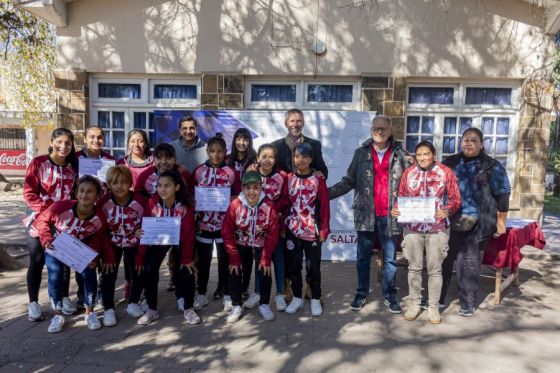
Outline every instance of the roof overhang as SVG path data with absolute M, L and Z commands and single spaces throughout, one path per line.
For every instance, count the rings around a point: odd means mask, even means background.
M 71 1 L 65 0 L 15 0 L 17 6 L 42 19 L 59 27 L 67 27 L 67 7 L 66 3 Z

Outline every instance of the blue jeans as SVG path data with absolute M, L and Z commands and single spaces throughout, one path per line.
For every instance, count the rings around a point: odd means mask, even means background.
M 375 225 L 376 232 L 357 231 L 357 259 L 356 264 L 358 284 L 356 295 L 361 297 L 366 298 L 369 292 L 370 284 L 370 265 L 371 259 L 375 245 L 375 240 L 378 239 L 382 248 L 383 257 L 382 280 L 382 291 L 384 299 L 396 299 L 396 293 L 395 281 L 396 273 L 396 238 L 388 230 L 388 217 L 377 217 Z
M 45 253 L 45 262 L 48 274 L 48 292 L 53 310 L 62 310 L 62 300 L 65 295 L 64 289 L 65 271 L 68 271 L 68 267 L 60 261 L 47 253 Z M 84 303 L 88 308 L 92 308 L 95 304 L 97 295 L 97 276 L 96 269 L 87 267 L 81 274 L 77 276 L 81 276 L 84 282 Z
M 278 243 L 274 252 L 271 257 L 274 268 L 274 273 L 276 285 L 276 289 L 277 295 L 283 294 L 284 290 L 285 267 L 284 262 L 284 254 L 283 252 L 285 248 L 285 238 L 279 237 Z M 260 287 L 258 265 L 260 263 L 255 263 L 255 293 L 260 295 Z

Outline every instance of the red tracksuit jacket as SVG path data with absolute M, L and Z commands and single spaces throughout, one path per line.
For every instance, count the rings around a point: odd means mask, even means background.
M 119 247 L 131 247 L 139 245 L 139 240 L 135 235 L 136 231 L 141 228 L 141 224 L 146 202 L 145 198 L 139 193 L 132 193 L 130 198 L 126 205 L 121 206 L 113 199 L 111 191 L 101 198 L 98 204 L 105 215 L 107 220 L 107 225 L 111 240 L 113 244 Z
M 154 195 L 157 190 L 157 182 L 159 175 L 157 170 L 155 166 L 152 166 L 140 174 L 137 180 L 138 188 L 144 191 L 150 196 Z M 194 189 L 191 175 L 184 166 L 180 165 L 175 165 L 173 169 L 174 171 L 178 172 L 181 176 L 185 185 L 192 195 Z

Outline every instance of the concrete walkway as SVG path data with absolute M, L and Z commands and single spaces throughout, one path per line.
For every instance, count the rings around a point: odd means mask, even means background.
M 521 264 L 519 287 L 511 287 L 506 291 L 501 305 L 494 305 L 493 280 L 483 278 L 480 294 L 480 307 L 473 318 L 464 318 L 457 315 L 456 287 L 450 290 L 450 302 L 443 313 L 443 324 L 430 325 L 424 312 L 415 322 L 405 321 L 402 316 L 389 314 L 380 300 L 380 287 L 372 273 L 373 290 L 363 311 L 354 312 L 349 309 L 356 283 L 354 263 L 322 262 L 324 313 L 321 318 L 311 318 L 308 302 L 304 310 L 295 315 L 278 313 L 274 322 L 264 322 L 256 310 L 247 310 L 242 320 L 235 324 L 226 324 L 220 302 L 212 301 L 201 313 L 203 324 L 195 326 L 186 325 L 180 313 L 175 310 L 174 296 L 162 288 L 167 282 L 166 270 L 162 270 L 160 295 L 160 319 L 148 327 L 137 326 L 135 320 L 125 314 L 125 303 L 117 304 L 119 323 L 116 327 L 89 331 L 81 315 L 69 317 L 62 333 L 53 335 L 47 333 L 48 321 L 32 323 L 27 320 L 27 297 L 24 270 L 0 273 L 0 372 L 124 372 L 209 371 L 284 372 L 330 371 L 340 372 L 556 372 L 560 366 L 560 272 L 558 249 L 560 234 L 560 219 L 547 219 L 544 225 L 549 244 L 543 252 L 530 247 L 523 248 L 524 259 Z M 399 267 L 397 278 L 400 297 L 407 294 L 406 270 Z M 45 316 L 49 316 L 45 271 L 40 299 Z M 213 264 L 209 289 L 214 290 L 217 267 Z M 117 299 L 122 296 L 122 279 L 118 279 Z M 8 233 L 0 224 L 0 239 Z M 4 219 L 6 211 L 2 208 L 0 214 Z M 485 274 L 492 274 L 491 269 L 485 269 Z

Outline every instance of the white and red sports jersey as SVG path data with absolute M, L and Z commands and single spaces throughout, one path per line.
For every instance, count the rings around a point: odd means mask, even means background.
M 157 191 L 157 182 L 159 175 L 156 167 L 152 166 L 141 173 L 137 180 L 137 183 L 140 189 L 141 188 L 150 196 L 154 195 Z M 174 171 L 178 172 L 181 176 L 185 185 L 189 191 L 190 194 L 193 190 L 192 179 L 190 174 L 184 166 L 180 165 L 175 165 L 173 169 Z
M 88 219 L 83 220 L 78 218 L 76 214 L 77 201 L 58 201 L 53 204 L 45 211 L 38 215 L 30 230 L 31 237 L 39 237 L 42 246 L 53 242 L 60 232 L 64 232 L 83 242 L 97 252 L 101 254 L 102 259 L 105 264 L 114 264 L 115 260 L 114 253 L 108 235 L 105 214 L 98 208 L 94 215 Z
M 194 177 L 194 185 L 201 187 L 228 187 L 232 189 L 232 195 L 234 195 L 233 189 L 236 182 L 235 171 L 230 167 L 224 164 L 222 167 L 215 168 L 209 165 L 207 161 L 205 163 L 196 167 L 193 173 Z M 225 213 L 226 212 L 205 211 L 203 212 L 197 212 L 197 225 L 198 229 L 206 231 L 213 232 L 221 230 Z
M 434 162 L 428 169 L 424 170 L 420 168 L 417 164 L 411 166 L 405 170 L 401 178 L 398 197 L 435 197 L 436 203 L 436 212 L 443 209 L 448 210 L 448 216 L 452 215 L 461 207 L 461 195 L 456 176 L 450 168 L 438 162 Z M 417 223 L 405 224 L 410 230 L 424 232 L 437 232 L 445 230 L 448 225 L 447 219 L 440 219 L 433 223 Z
M 261 175 L 262 185 L 263 191 L 268 199 L 274 203 L 280 222 L 287 212 L 289 206 L 288 191 L 288 177 L 287 173 L 279 169 L 276 169 L 266 176 L 261 173 L 258 163 L 254 163 L 247 169 L 253 171 L 258 171 Z
M 103 151 L 101 151 L 101 153 L 97 158 L 97 159 L 108 160 L 115 160 L 115 158 L 110 154 Z M 78 160 L 78 168 L 79 166 L 79 160 L 81 157 L 86 158 L 91 158 L 93 157 L 88 157 L 86 149 L 82 149 L 76 153 L 76 157 Z M 102 188 L 102 193 L 103 195 L 108 192 L 108 188 L 107 187 L 106 182 L 101 182 Z
M 122 206 L 117 203 L 109 192 L 105 196 L 101 198 L 98 204 L 105 215 L 107 219 L 107 225 L 109 234 L 111 238 L 111 242 L 118 247 L 132 247 L 139 245 L 139 239 L 135 236 L 136 231 L 140 229 L 146 201 L 144 197 L 138 193 L 132 193 L 129 200 L 126 205 Z
M 193 253 L 195 234 L 194 211 L 193 207 L 185 205 L 177 201 L 172 208 L 167 208 L 161 200 L 157 193 L 148 200 L 146 208 L 144 211 L 144 217 L 181 217 L 180 236 L 180 248 L 181 256 L 180 260 L 182 265 L 190 265 L 193 261 Z M 148 247 L 144 245 L 140 245 L 135 259 L 138 266 L 144 266 L 145 253 Z
M 33 216 L 23 219 L 26 225 L 30 224 L 34 216 L 45 210 L 56 201 L 70 200 L 77 175 L 77 173 L 70 162 L 65 166 L 58 166 L 51 160 L 47 154 L 33 159 L 27 168 L 24 182 L 23 195 L 28 205 L 34 212 Z
M 241 265 L 240 253 L 236 245 L 258 248 L 263 248 L 261 263 L 266 266 L 270 266 L 272 253 L 274 252 L 278 239 L 279 229 L 278 219 L 275 208 L 272 202 L 266 198 L 263 192 L 256 206 L 252 207 L 247 202 L 242 192 L 238 197 L 231 202 L 226 213 L 222 230 L 223 241 L 229 257 L 231 265 L 237 266 Z
M 129 162 L 129 156 L 125 157 L 117 161 L 117 165 L 123 165 L 127 167 L 131 171 L 132 177 L 132 191 L 142 191 L 144 186 L 138 183 L 138 179 L 142 173 L 149 169 L 153 166 L 153 156 L 148 157 L 142 165 L 137 165 Z
M 291 207 L 286 222 L 286 227 L 298 238 L 308 241 L 315 241 L 320 237 L 325 240 L 330 230 L 329 218 L 330 220 L 330 210 L 328 192 L 326 185 L 325 180 L 312 174 L 304 175 L 299 175 L 295 173 L 290 173 L 288 177 L 288 194 Z M 317 210 L 319 213 L 317 217 Z

